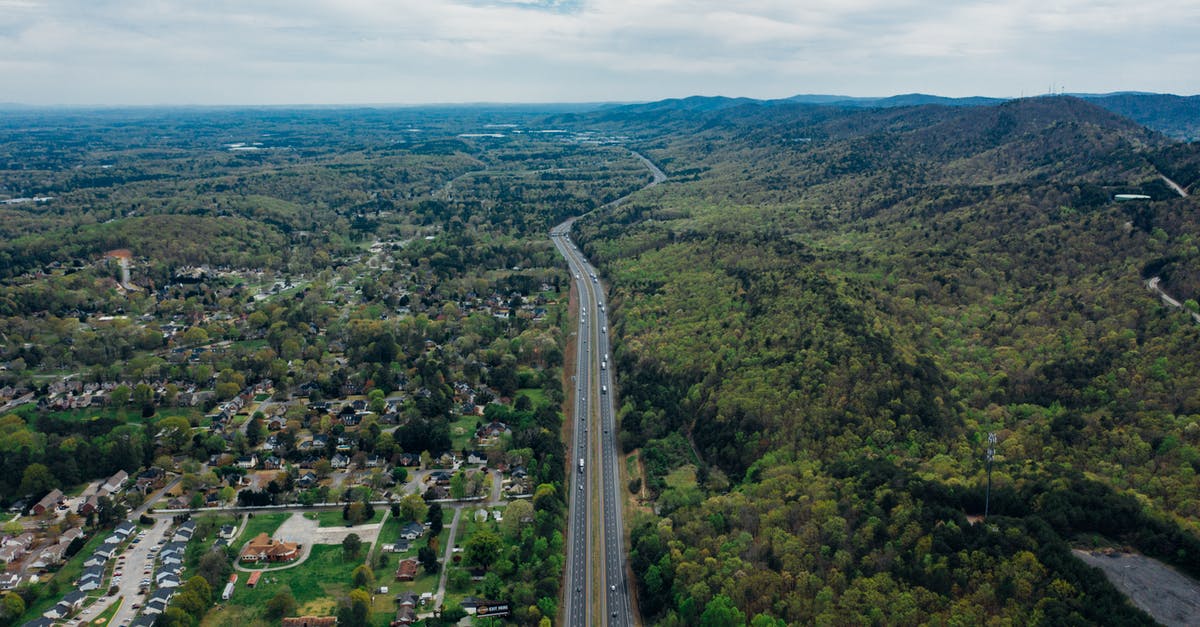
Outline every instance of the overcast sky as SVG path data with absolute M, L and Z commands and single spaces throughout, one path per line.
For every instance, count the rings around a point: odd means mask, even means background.
M 0 101 L 33 104 L 233 104 L 642 101 L 699 94 L 773 98 L 805 93 L 881 96 L 917 92 L 945 95 L 1022 96 L 1063 88 L 1068 92 L 1149 91 L 1193 95 L 1200 90 L 1200 0 L 115 0 L 0 0 Z

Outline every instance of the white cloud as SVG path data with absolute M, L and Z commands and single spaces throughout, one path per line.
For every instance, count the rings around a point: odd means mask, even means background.
M 1200 22 L 1200 3 L 1181 0 L 1032 0 L 935 2 L 931 0 L 742 0 L 331 0 L 264 1 L 100 0 L 0 0 L 0 73 L 6 100 L 36 103 L 299 102 L 649 99 L 698 93 L 768 96 L 817 91 L 874 95 L 913 91 L 1007 96 L 1053 82 L 1109 90 L 1133 88 L 1195 93 L 1194 61 L 1200 49 L 1187 25 Z

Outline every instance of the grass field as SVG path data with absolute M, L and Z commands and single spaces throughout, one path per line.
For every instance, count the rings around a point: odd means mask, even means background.
M 449 427 L 452 443 L 452 450 L 461 450 L 464 448 L 470 448 L 470 441 L 474 435 L 477 425 L 482 418 L 472 415 L 460 416 L 458 419 L 450 423 Z
M 265 532 L 272 536 L 279 527 L 291 514 L 285 513 L 269 513 L 267 514 L 255 514 L 249 518 L 245 527 L 240 534 L 235 540 L 233 544 L 237 546 L 255 537 L 259 534 Z
M 538 408 L 548 403 L 543 390 L 535 388 L 523 388 L 517 391 L 516 396 L 525 396 L 529 398 L 534 408 Z
M 293 568 L 265 573 L 255 588 L 245 587 L 245 577 L 241 578 L 231 599 L 210 611 L 200 625 L 216 627 L 231 625 L 242 627 L 273 624 L 264 617 L 266 602 L 283 589 L 289 589 L 298 603 L 298 615 L 331 615 L 336 611 L 337 599 L 349 592 L 352 572 L 362 561 L 358 560 L 343 560 L 341 547 L 333 545 L 312 545 L 310 555 L 304 563 Z
M 667 486 L 673 488 L 686 488 L 697 486 L 696 473 L 696 466 L 688 464 L 674 470 L 664 478 Z
M 304 514 L 305 518 L 318 521 L 320 527 L 343 527 L 347 526 L 346 521 L 342 519 L 342 510 L 328 510 L 317 512 L 308 512 Z M 385 511 L 384 506 L 379 506 L 374 508 L 374 514 L 372 518 L 359 524 L 370 524 L 380 522 Z
M 125 602 L 125 598 L 119 598 L 111 606 L 94 619 L 89 622 L 94 625 L 106 625 L 115 615 L 120 608 Z

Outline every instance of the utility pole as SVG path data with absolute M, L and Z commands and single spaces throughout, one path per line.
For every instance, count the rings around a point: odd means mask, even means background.
M 990 492 L 992 480 L 992 464 L 995 453 L 995 446 L 997 442 L 997 438 L 995 432 L 988 432 L 988 447 L 986 452 L 987 472 L 987 485 L 985 495 L 985 511 L 984 518 L 986 519 L 990 512 Z

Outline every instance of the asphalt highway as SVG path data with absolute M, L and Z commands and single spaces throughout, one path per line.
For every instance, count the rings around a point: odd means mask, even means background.
M 574 217 L 551 229 L 551 239 L 568 263 L 579 299 L 575 401 L 571 447 L 573 466 L 567 543 L 568 547 L 566 574 L 566 624 L 573 626 L 597 624 L 623 626 L 636 624 L 626 567 L 622 513 L 620 459 L 617 448 L 617 428 L 614 411 L 613 363 L 610 351 L 608 313 L 598 273 L 569 237 Z M 634 156 L 646 165 L 653 177 L 647 188 L 666 180 L 665 174 L 645 157 L 635 152 Z M 625 200 L 627 195 L 600 208 L 615 207 Z M 592 510 L 598 486 L 600 512 Z M 599 559 L 599 580 L 592 575 Z

